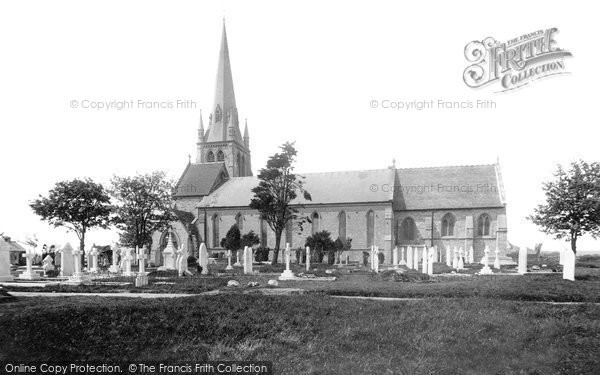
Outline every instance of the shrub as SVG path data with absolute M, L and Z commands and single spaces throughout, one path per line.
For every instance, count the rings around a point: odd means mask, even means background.
M 238 250 L 241 246 L 241 236 L 239 228 L 237 224 L 233 224 L 228 231 L 225 238 L 221 239 L 221 246 L 226 249 L 233 251 Z
M 257 262 L 261 262 L 268 261 L 269 254 L 271 250 L 267 247 L 260 247 L 255 250 L 255 259 Z

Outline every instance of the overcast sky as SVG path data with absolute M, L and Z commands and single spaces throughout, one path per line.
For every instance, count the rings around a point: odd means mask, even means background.
M 0 231 L 20 240 L 35 232 L 43 243 L 77 242 L 75 236 L 47 226 L 31 213 L 28 202 L 52 187 L 58 181 L 87 176 L 106 184 L 113 174 L 126 175 L 160 169 L 177 179 L 191 154 L 194 159 L 200 108 L 204 110 L 206 125 L 212 104 L 222 20 L 225 15 L 239 118 L 248 118 L 253 168 L 256 172 L 283 141 L 295 141 L 299 152 L 297 171 L 312 172 L 386 168 L 394 157 L 399 168 L 493 163 L 500 158 L 508 204 L 509 241 L 526 247 L 547 239 L 524 219 L 543 198 L 541 183 L 551 178 L 557 164 L 579 159 L 598 160 L 598 55 L 595 7 L 554 1 L 455 2 L 329 1 L 229 1 L 221 2 L 175 1 L 7 1 L 0 3 L 0 116 L 1 136 Z M 503 42 L 537 30 L 558 27 L 557 44 L 575 55 L 564 62 L 570 74 L 539 80 L 522 89 L 500 94 L 489 88 L 475 90 L 465 86 L 462 77 L 467 64 L 463 53 L 466 43 L 491 36 Z M 495 100 L 496 109 L 396 110 L 370 107 L 371 100 L 410 101 L 417 100 L 470 101 Z M 84 100 L 101 102 L 134 101 L 134 108 L 119 110 L 81 109 Z M 138 108 L 139 101 L 173 102 L 174 109 Z M 90 242 L 107 243 L 117 235 L 101 230 L 90 234 Z M 597 249 L 594 241 L 583 241 L 581 249 Z M 177 108 L 177 101 L 191 101 L 187 108 Z

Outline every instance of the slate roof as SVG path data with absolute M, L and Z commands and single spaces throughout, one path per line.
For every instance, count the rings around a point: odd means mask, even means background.
M 394 203 L 394 209 L 404 210 L 491 207 L 502 207 L 504 203 L 503 198 L 504 194 L 502 181 L 498 165 L 493 164 L 489 165 L 454 166 L 444 167 L 396 169 L 397 184 L 395 188 L 396 192 Z
M 501 178 L 497 164 L 487 165 L 439 167 L 429 168 L 387 169 L 299 174 L 305 177 L 304 187 L 312 195 L 312 201 L 306 202 L 300 196 L 292 204 L 343 204 L 392 202 L 395 210 L 446 209 L 488 207 L 502 207 L 504 195 Z M 200 200 L 199 207 L 246 207 L 254 194 L 250 190 L 258 184 L 258 178 L 255 176 L 230 178 L 217 189 Z
M 175 188 L 174 195 L 176 197 L 190 197 L 199 196 L 197 197 L 208 195 L 221 182 L 220 175 L 223 171 L 226 175 L 227 172 L 223 162 L 218 162 L 214 163 L 198 163 L 200 164 L 189 163 L 182 175 Z
M 393 198 L 393 189 L 385 189 L 380 186 L 392 186 L 394 179 L 394 171 L 390 169 L 380 169 L 378 170 L 350 171 L 300 174 L 305 177 L 304 182 L 304 187 L 311 195 L 313 201 L 305 201 L 302 197 L 298 197 L 292 204 L 319 204 L 385 202 L 391 202 Z M 248 206 L 253 194 L 250 190 L 258 185 L 258 178 L 255 176 L 231 178 L 215 191 L 201 200 L 199 207 L 241 207 Z M 378 186 L 377 192 L 371 189 L 371 185 Z

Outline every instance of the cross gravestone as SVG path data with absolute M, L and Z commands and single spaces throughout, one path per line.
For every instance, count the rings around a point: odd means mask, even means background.
M 400 250 L 401 258 L 399 264 L 400 265 L 406 265 L 407 263 L 405 259 L 404 252 L 404 247 L 401 247 Z
M 138 287 L 148 285 L 148 274 L 145 270 L 145 261 L 147 258 L 146 252 L 144 247 L 137 249 L 136 254 L 137 252 L 137 258 L 139 263 L 138 268 L 138 272 L 136 275 L 135 286 Z
M 427 247 L 428 246 L 424 246 L 422 252 L 422 273 L 427 274 L 429 266 L 428 267 L 429 257 L 429 253 Z
M 413 253 L 412 248 L 413 247 L 409 246 L 407 248 L 407 266 L 409 269 L 413 269 L 414 265 L 413 258 Z
M 446 265 L 450 267 L 452 265 L 451 262 L 451 250 L 449 246 L 446 246 Z
M 66 283 L 74 285 L 87 284 L 91 284 L 91 279 L 86 275 L 82 271 L 81 256 L 84 252 L 78 248 L 72 252 L 72 256 L 74 264 L 74 271 Z
M 14 277 L 10 273 L 10 269 L 11 265 L 10 260 L 10 247 L 8 243 L 4 240 L 2 236 L 0 236 L 0 281 L 13 281 Z
M 120 272 L 120 268 L 118 264 L 118 258 L 120 251 L 118 244 L 114 244 L 112 248 L 112 264 L 109 268 L 109 272 L 113 273 L 117 273 Z
M 203 275 L 207 275 L 208 273 L 208 254 L 206 246 L 204 242 L 200 244 L 199 255 L 198 264 L 202 267 L 202 271 L 201 274 Z
M 242 265 L 240 261 L 242 258 L 243 254 L 243 250 L 237 250 L 236 253 L 236 261 L 233 266 L 236 267 L 242 267 Z
M 307 246 L 305 252 L 306 250 L 306 271 L 309 271 L 310 269 L 310 247 Z
M 28 249 L 23 255 L 26 259 L 26 270 L 22 273 L 19 275 L 19 279 L 28 280 L 35 280 L 40 279 L 40 275 L 36 272 L 33 271 L 32 266 L 32 260 L 35 255 L 32 251 Z
M 480 274 L 491 274 L 493 273 L 490 267 L 489 266 L 489 249 L 487 245 L 486 245 L 484 249 L 484 255 L 482 260 L 484 265 L 484 266 L 480 272 Z
M 563 279 L 573 281 L 575 281 L 575 262 L 576 260 L 575 255 L 572 250 L 568 249 L 567 249 L 564 254 L 563 278 Z
M 290 280 L 295 278 L 294 274 L 293 273 L 290 268 L 290 263 L 291 253 L 290 244 L 286 242 L 285 252 L 284 257 L 285 255 L 286 268 L 279 277 L 279 280 Z
M 227 250 L 227 254 L 228 264 L 225 269 L 226 270 L 232 270 L 233 268 L 231 264 L 232 252 L 231 250 Z

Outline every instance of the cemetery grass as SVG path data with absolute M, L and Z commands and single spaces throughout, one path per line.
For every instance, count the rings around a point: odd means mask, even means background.
M 593 305 L 552 305 L 472 297 L 460 299 L 435 298 L 415 301 L 391 302 L 344 300 L 322 295 L 284 296 L 228 295 L 148 300 L 89 297 L 52 298 L 41 301 L 28 298 L 0 305 L 0 361 L 33 359 L 41 361 L 64 360 L 129 361 L 150 361 L 261 360 L 274 361 L 275 374 L 368 374 L 372 373 L 449 374 L 459 373 L 476 374 L 491 373 L 514 374 L 594 373 L 600 365 L 600 307 Z

